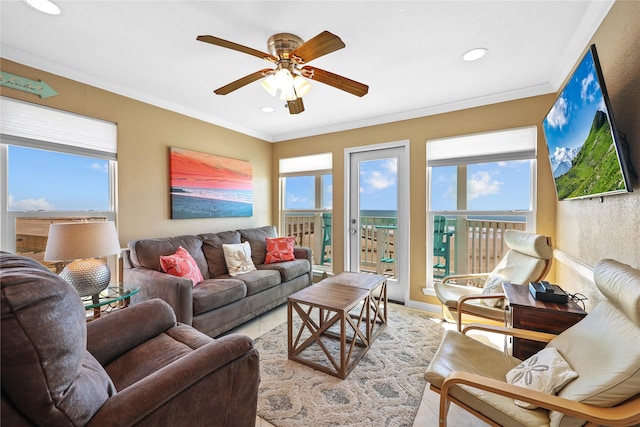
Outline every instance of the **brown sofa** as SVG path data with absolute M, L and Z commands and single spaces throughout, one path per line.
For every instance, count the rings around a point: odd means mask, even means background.
M 132 297 L 133 304 L 158 297 L 166 302 L 174 309 L 178 321 L 192 326 L 210 336 L 215 337 L 285 302 L 289 295 L 312 284 L 311 252 L 309 248 L 294 248 L 295 260 L 269 264 L 265 264 L 267 237 L 278 237 L 274 226 L 265 226 L 254 228 L 222 232 L 161 238 L 132 240 L 124 254 L 124 284 L 142 287 L 140 292 Z M 194 259 L 205 280 L 194 287 L 191 280 L 163 273 L 160 263 L 160 257 L 175 253 L 179 246 L 185 248 Z M 230 277 L 227 270 L 222 245 L 246 242 L 250 244 L 252 260 L 258 270 Z
M 0 424 L 4 426 L 132 426 L 137 425 L 206 426 L 255 426 L 259 377 L 259 358 L 250 338 L 242 335 L 230 335 L 216 340 L 186 325 L 177 325 L 174 313 L 166 303 L 157 299 L 121 310 L 87 323 L 85 310 L 78 294 L 72 286 L 31 259 L 0 252 L 1 286 L 1 327 L 2 391 Z

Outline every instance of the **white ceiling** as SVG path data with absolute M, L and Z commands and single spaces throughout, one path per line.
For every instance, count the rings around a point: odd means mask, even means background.
M 42 14 L 18 0 L 0 0 L 0 56 L 272 142 L 434 114 L 556 91 L 582 54 L 591 37 L 612 5 L 612 1 L 203 1 L 56 1 L 64 12 L 54 17 Z M 369 85 L 369 93 L 360 98 L 315 81 L 310 93 L 304 97 L 305 112 L 290 116 L 283 102 L 267 94 L 257 81 L 226 96 L 213 95 L 213 90 L 241 77 L 272 65 L 255 57 L 195 40 L 197 35 L 212 35 L 266 52 L 266 40 L 275 33 L 290 32 L 308 40 L 325 29 L 341 37 L 347 47 L 315 60 L 310 64 Z M 463 62 L 460 55 L 476 46 L 489 49 L 488 55 L 474 63 Z M 273 114 L 260 112 L 262 105 L 275 107 Z

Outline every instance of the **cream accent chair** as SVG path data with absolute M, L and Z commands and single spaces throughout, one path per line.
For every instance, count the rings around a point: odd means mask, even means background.
M 581 426 L 588 420 L 588 425 L 627 426 L 640 425 L 640 271 L 613 260 L 602 260 L 594 267 L 594 282 L 606 299 L 598 304 L 585 318 L 559 335 L 477 324 L 465 326 L 463 334 L 457 331 L 447 331 L 425 375 L 431 389 L 440 394 L 440 427 L 446 427 L 448 406 L 453 402 L 493 426 L 562 426 Z M 507 383 L 505 375 L 522 361 L 464 335 L 467 331 L 475 329 L 504 333 L 508 335 L 548 342 L 547 347 L 554 347 L 578 375 L 555 395 L 532 390 Z M 527 409 L 514 405 L 514 399 L 535 404 L 537 409 Z
M 434 290 L 442 305 L 444 319 L 451 321 L 455 319 L 459 332 L 463 321 L 462 313 L 474 316 L 487 319 L 504 324 L 505 315 L 502 283 L 527 284 L 531 281 L 541 281 L 548 273 L 552 263 L 553 251 L 550 237 L 516 230 L 505 230 L 503 237 L 505 243 L 510 249 L 491 273 L 483 273 L 451 275 L 434 284 Z M 470 319 L 465 316 L 465 323 Z M 464 283 L 473 283 L 470 285 Z

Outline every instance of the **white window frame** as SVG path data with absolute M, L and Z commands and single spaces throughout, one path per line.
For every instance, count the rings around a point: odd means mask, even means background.
M 453 137 L 427 141 L 427 170 L 426 179 L 427 225 L 426 230 L 427 254 L 426 267 L 427 281 L 425 293 L 433 296 L 433 223 L 435 215 L 478 216 L 517 216 L 526 218 L 526 231 L 533 232 L 536 228 L 537 196 L 537 126 L 526 127 Z M 495 211 L 460 210 L 444 211 L 432 211 L 431 206 L 431 175 L 433 167 L 442 166 L 458 166 L 458 181 L 457 185 L 458 199 L 458 206 L 463 199 L 466 209 L 466 182 L 467 178 L 466 165 L 477 163 L 489 163 L 514 160 L 530 160 L 530 205 L 529 210 L 508 211 L 501 210 Z
M 2 235 L 0 246 L 3 251 L 15 252 L 16 246 L 16 219 L 23 217 L 38 218 L 104 216 L 108 220 L 117 222 L 117 127 L 115 123 L 100 120 L 5 97 L 0 97 L 0 106 L 2 113 L 0 120 L 0 164 L 2 172 L 0 176 L 0 231 Z M 8 205 L 8 145 L 20 146 L 104 159 L 108 160 L 109 210 L 103 211 L 65 211 L 61 210 L 43 211 L 10 211 Z

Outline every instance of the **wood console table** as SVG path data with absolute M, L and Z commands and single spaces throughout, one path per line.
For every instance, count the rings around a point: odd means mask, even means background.
M 559 334 L 585 317 L 587 313 L 577 304 L 570 300 L 565 304 L 535 300 L 530 293 L 527 285 L 517 285 L 506 283 L 502 285 L 505 292 L 506 326 L 549 333 Z M 524 360 L 544 348 L 546 343 L 523 339 L 513 338 L 511 345 L 511 352 L 514 357 Z

